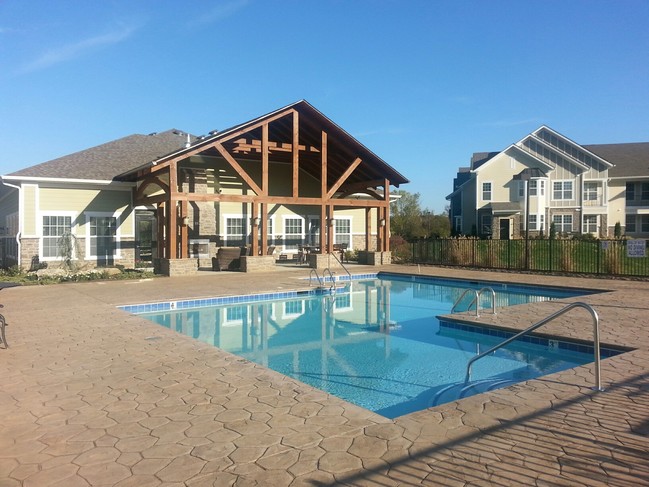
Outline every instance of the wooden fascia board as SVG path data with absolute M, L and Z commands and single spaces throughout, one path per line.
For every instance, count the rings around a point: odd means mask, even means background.
M 224 158 L 232 167 L 237 173 L 249 186 L 257 195 L 263 195 L 264 193 L 262 190 L 252 179 L 239 164 L 227 151 L 219 142 L 214 145 L 215 148 Z
M 327 198 L 331 199 L 335 193 L 342 185 L 359 165 L 361 164 L 362 160 L 361 158 L 356 158 L 336 182 L 329 190 L 327 194 Z

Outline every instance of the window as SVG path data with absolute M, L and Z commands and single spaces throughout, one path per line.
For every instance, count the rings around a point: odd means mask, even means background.
M 518 181 L 518 191 L 519 199 L 521 199 L 525 197 L 525 181 L 521 180 L 522 181 Z
M 544 226 L 544 216 L 546 215 L 540 214 L 530 214 L 528 224 L 529 222 L 529 230 L 538 231 L 542 230 Z
M 573 181 L 555 181 L 553 184 L 553 200 L 573 200 Z
M 598 186 L 599 186 L 597 182 L 584 182 L 583 197 L 584 201 L 596 201 L 598 198 Z
M 304 300 L 296 300 L 292 301 L 288 301 L 284 303 L 284 318 L 289 318 L 298 317 L 304 314 L 305 311 L 304 306 Z
M 492 183 L 490 182 L 484 182 L 482 185 L 482 199 L 485 201 L 491 201 L 492 197 Z
M 642 183 L 641 186 L 641 199 L 644 201 L 649 200 L 649 183 Z
M 633 183 L 626 183 L 626 201 L 634 201 L 635 199 L 635 184 Z
M 268 218 L 267 223 L 267 239 L 269 245 L 273 245 L 275 243 L 274 240 L 274 232 L 273 234 L 274 227 L 274 223 L 272 218 Z M 263 231 L 263 222 L 260 226 L 259 232 L 259 239 L 261 242 L 261 234 Z
M 481 235 L 491 235 L 492 233 L 492 216 L 490 215 L 482 215 L 481 220 Z
M 569 214 L 559 214 L 557 215 L 553 215 L 553 222 L 555 226 L 557 232 L 565 233 L 572 232 L 573 216 Z
M 583 218 L 582 233 L 586 233 L 595 234 L 597 233 L 597 219 L 598 221 L 597 215 L 584 215 Z
M 460 216 L 455 216 L 454 219 L 454 228 L 455 232 L 459 234 L 460 233 L 462 232 L 462 217 Z
M 637 231 L 636 220 L 636 215 L 632 214 L 627 214 L 625 217 L 625 232 L 630 233 L 634 233 Z
M 649 233 L 649 215 L 642 215 L 640 216 L 641 222 L 641 232 L 644 233 Z
M 545 181 L 541 181 L 537 179 L 532 179 L 530 182 L 530 196 L 544 196 L 545 194 Z
M 43 258 L 57 258 L 61 256 L 60 241 L 62 236 L 71 234 L 71 226 L 72 216 L 61 216 L 48 215 L 43 216 L 42 239 L 42 254 Z
M 112 216 L 90 216 L 89 219 L 88 235 L 89 239 L 88 246 L 88 257 L 95 258 L 109 258 L 111 259 L 117 255 L 117 218 Z
M 303 219 L 298 217 L 296 218 L 286 218 L 284 221 L 284 235 L 285 241 L 284 246 L 285 250 L 296 249 L 302 244 L 303 234 Z
M 335 231 L 334 244 L 347 244 L 348 248 L 351 248 L 351 218 L 339 218 L 341 217 L 335 219 Z
M 245 245 L 245 223 L 246 219 L 242 217 L 236 216 L 238 217 L 226 217 L 226 221 L 225 244 L 228 246 L 241 246 Z

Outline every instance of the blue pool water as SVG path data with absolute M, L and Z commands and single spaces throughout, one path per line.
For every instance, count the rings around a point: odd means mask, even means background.
M 471 395 L 591 362 L 593 357 L 591 348 L 563 342 L 532 337 L 516 342 L 475 363 L 470 384 L 464 382 L 467 360 L 503 340 L 506 334 L 488 328 L 441 322 L 435 317 L 449 313 L 453 304 L 467 288 L 480 289 L 485 283 L 391 276 L 352 282 L 335 296 L 307 294 L 288 295 L 278 300 L 270 300 L 270 296 L 236 297 L 236 303 L 208 306 L 209 300 L 196 301 L 193 308 L 186 303 L 163 303 L 170 310 L 141 314 L 154 322 L 268 367 L 387 417 L 392 418 Z M 496 290 L 497 307 L 585 294 L 587 291 L 487 284 Z M 483 295 L 482 313 L 488 313 L 490 296 Z M 148 309 L 144 306 L 126 308 L 133 312 Z M 604 349 L 603 356 L 615 353 Z

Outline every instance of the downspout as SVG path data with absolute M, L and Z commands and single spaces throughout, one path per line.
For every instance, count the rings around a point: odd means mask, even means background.
M 7 182 L 0 177 L 0 179 L 3 185 L 14 188 L 18 191 L 18 217 L 19 215 L 18 224 L 18 231 L 15 238 L 17 245 L 17 263 L 18 267 L 21 267 L 21 240 L 23 219 L 22 211 L 23 209 L 21 203 L 21 187 Z

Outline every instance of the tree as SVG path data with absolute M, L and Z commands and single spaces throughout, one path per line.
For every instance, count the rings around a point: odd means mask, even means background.
M 431 211 L 427 209 L 422 210 L 420 203 L 420 194 L 403 191 L 396 191 L 394 194 L 401 196 L 391 204 L 391 233 L 402 237 L 407 240 L 419 238 L 445 237 L 450 235 L 450 226 L 448 214 L 443 214 L 436 215 Z
M 399 190 L 392 193 L 401 196 L 390 204 L 391 216 L 390 228 L 393 235 L 398 235 L 406 239 L 421 238 L 424 234 L 424 230 L 422 226 L 421 213 L 422 213 L 419 200 L 421 194 L 417 193 L 410 193 L 406 191 Z

